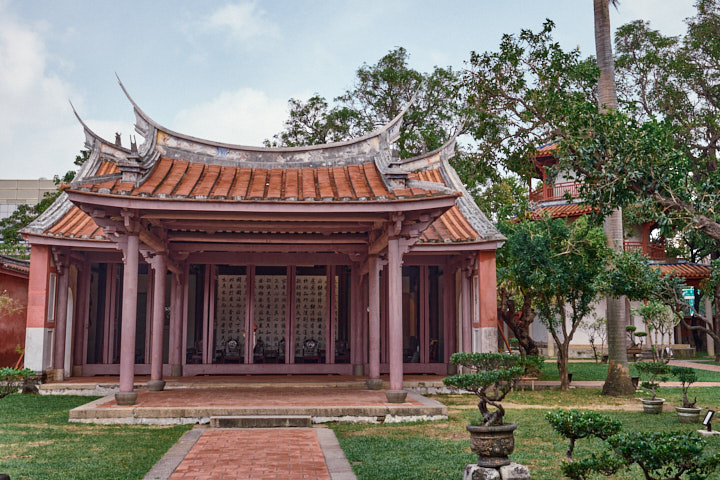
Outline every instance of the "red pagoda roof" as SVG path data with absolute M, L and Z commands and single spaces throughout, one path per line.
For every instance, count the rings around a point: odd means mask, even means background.
M 67 190 L 106 195 L 130 196 L 159 199 L 185 199 L 208 200 L 257 201 L 271 200 L 299 202 L 332 201 L 388 201 L 404 199 L 456 195 L 460 193 L 451 193 L 440 184 L 435 188 L 421 188 L 413 187 L 391 190 L 387 188 L 375 164 L 369 163 L 333 167 L 299 168 L 249 168 L 217 165 L 165 158 L 161 158 L 144 181 L 138 185 L 133 182 L 123 182 L 119 175 L 104 181 L 98 181 L 90 178 L 84 183 L 79 183 Z

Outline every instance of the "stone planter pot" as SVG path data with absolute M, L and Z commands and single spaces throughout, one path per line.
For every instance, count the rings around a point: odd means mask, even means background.
M 675 407 L 678 417 L 680 423 L 698 423 L 702 409 L 699 407 L 691 407 L 687 408 L 683 407 Z
M 513 423 L 496 426 L 477 426 L 469 425 L 465 428 L 470 432 L 471 442 L 471 451 L 478 455 L 478 460 L 477 464 L 482 467 L 493 468 L 497 468 L 511 464 L 508 455 L 512 453 L 514 449 L 514 431 L 518 426 Z
M 665 399 L 661 398 L 652 399 L 646 398 L 642 398 L 641 401 L 643 405 L 643 409 L 644 413 L 651 414 L 657 414 L 661 413 L 662 409 Z

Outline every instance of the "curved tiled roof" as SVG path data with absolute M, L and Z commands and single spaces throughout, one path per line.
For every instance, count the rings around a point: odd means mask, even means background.
M 653 266 L 660 269 L 661 273 L 666 274 L 673 274 L 681 277 L 687 280 L 699 280 L 709 278 L 711 273 L 711 267 L 708 265 L 693 263 L 671 263 L 667 264 L 658 264 Z
M 541 206 L 528 213 L 534 219 L 538 219 L 545 215 L 549 215 L 553 218 L 573 218 L 592 213 L 595 210 L 594 207 L 575 203 L 569 204 L 553 205 L 545 206 Z
M 441 184 L 391 190 L 387 188 L 375 164 L 371 162 L 358 165 L 308 168 L 253 168 L 224 166 L 164 158 L 160 158 L 153 169 L 141 184 L 123 181 L 119 175 L 99 180 L 91 178 L 78 182 L 71 190 L 108 195 L 116 195 L 162 199 L 183 199 L 249 201 L 275 200 L 282 201 L 385 201 L 412 198 L 454 195 Z
M 284 202 L 318 203 L 389 202 L 455 197 L 455 205 L 438 217 L 421 235 L 419 243 L 428 244 L 502 242 L 504 238 L 479 209 L 448 161 L 454 154 L 455 137 L 439 149 L 410 159 L 399 160 L 389 145 L 399 136 L 402 113 L 385 126 L 358 139 L 322 145 L 288 148 L 245 147 L 200 139 L 171 131 L 150 119 L 128 95 L 136 114 L 136 129 L 145 140 L 138 148 L 133 144 L 130 149 L 109 142 L 96 135 L 78 118 L 83 126 L 90 157 L 58 200 L 42 215 L 23 231 L 28 234 L 85 240 L 107 240 L 103 232 L 89 215 L 72 203 L 68 194 L 127 197 L 160 201 L 183 200 L 222 202 Z

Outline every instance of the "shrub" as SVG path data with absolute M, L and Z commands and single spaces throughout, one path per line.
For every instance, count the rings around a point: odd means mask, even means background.
M 444 379 L 444 385 L 454 388 L 472 392 L 479 398 L 478 407 L 482 417 L 482 426 L 494 426 L 503 424 L 504 409 L 500 403 L 514 386 L 526 370 L 520 355 L 503 353 L 461 353 L 451 355 L 451 362 L 456 365 L 465 367 L 473 371 L 469 373 L 458 374 Z M 491 413 L 488 409 L 489 404 L 497 409 Z
M 641 385 L 642 388 L 650 392 L 652 395 L 651 399 L 655 399 L 657 395 L 656 390 L 660 381 L 667 381 L 667 376 L 669 373 L 669 368 L 667 364 L 662 362 L 638 362 L 634 365 L 642 377 L 647 377 L 647 381 L 643 381 Z
M 546 419 L 555 431 L 571 441 L 567 452 L 568 460 L 573 461 L 573 452 L 576 440 L 589 437 L 596 437 L 604 440 L 620 431 L 622 427 L 621 422 L 606 415 L 591 411 L 565 410 L 557 410 L 546 413 Z
M 563 465 L 563 473 L 569 478 L 575 480 L 585 480 L 600 475 L 610 476 L 622 469 L 627 469 L 636 463 L 641 470 L 646 480 L 678 480 L 682 478 L 698 480 L 707 478 L 720 465 L 720 453 L 708 455 L 704 453 L 705 441 L 695 432 L 660 433 L 656 432 L 623 432 L 608 438 L 609 450 L 598 455 L 594 454 L 591 457 Z
M 21 369 L 17 369 L 9 367 L 0 368 L 0 398 L 1 398 L 17 391 L 29 377 L 33 376 L 35 374 L 32 370 L 25 368 Z
M 690 408 L 694 407 L 697 401 L 696 396 L 692 403 L 688 400 L 687 393 L 690 386 L 697 381 L 697 375 L 695 369 L 688 367 L 674 366 L 670 368 L 670 373 L 680 381 L 683 395 L 682 406 L 684 408 Z
M 720 454 L 704 455 L 705 440 L 695 432 L 682 433 L 682 432 L 665 433 L 655 432 L 624 432 L 609 438 L 608 442 L 616 454 L 621 457 L 627 465 L 638 464 L 648 480 L 677 479 L 684 475 L 692 479 L 705 478 L 717 468 L 720 463 Z

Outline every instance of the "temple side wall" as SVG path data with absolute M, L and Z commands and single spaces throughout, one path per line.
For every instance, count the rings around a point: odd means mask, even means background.
M 31 258 L 28 288 L 28 301 L 26 327 L 25 354 L 25 367 L 40 373 L 50 367 L 50 363 L 53 337 L 53 325 L 47 324 L 48 302 L 48 287 L 51 265 L 51 255 L 49 246 L 39 245 L 31 245 Z
M 476 287 L 475 288 L 477 300 L 474 306 L 476 313 L 473 323 L 473 330 L 479 338 L 479 345 L 474 345 L 474 351 L 487 352 L 498 352 L 497 296 L 496 256 L 495 251 L 478 252 L 477 263 Z

